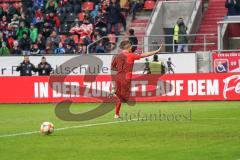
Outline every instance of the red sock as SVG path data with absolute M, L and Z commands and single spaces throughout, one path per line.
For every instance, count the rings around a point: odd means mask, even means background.
M 119 116 L 120 114 L 121 105 L 122 103 L 120 99 L 118 97 L 117 100 L 115 111 L 115 114 Z

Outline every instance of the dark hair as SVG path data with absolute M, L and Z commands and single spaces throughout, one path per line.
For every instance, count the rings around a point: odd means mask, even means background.
M 43 56 L 42 59 L 46 59 L 47 58 Z
M 153 57 L 153 61 L 158 62 L 158 55 L 156 53 Z
M 129 33 L 132 35 L 134 35 L 134 31 L 135 33 L 134 29 L 129 29 Z

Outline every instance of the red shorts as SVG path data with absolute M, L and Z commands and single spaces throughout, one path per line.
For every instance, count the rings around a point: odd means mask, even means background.
M 124 102 L 128 101 L 129 98 L 131 93 L 131 80 L 121 79 L 117 79 L 116 82 L 116 95 Z

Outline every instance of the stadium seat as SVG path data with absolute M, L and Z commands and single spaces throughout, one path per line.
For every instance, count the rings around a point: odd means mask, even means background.
M 94 3 L 92 2 L 84 2 L 82 5 L 82 11 L 86 11 L 89 10 L 87 11 L 91 10 L 90 11 L 94 9 Z
M 81 23 L 84 19 L 85 15 L 85 14 L 86 13 L 82 12 L 78 14 L 78 18 Z
M 146 1 L 145 1 L 144 5 L 144 9 L 149 10 L 150 10 L 154 9 L 156 2 L 152 0 L 148 0 Z
M 6 11 L 7 11 L 9 4 L 7 3 L 3 3 L 2 6 L 3 10 Z
M 19 9 L 20 8 L 20 4 L 17 2 L 15 3 L 13 3 L 13 7 L 16 9 Z

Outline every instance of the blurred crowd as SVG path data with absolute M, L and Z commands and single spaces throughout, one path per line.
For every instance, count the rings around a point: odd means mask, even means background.
M 116 38 L 114 36 L 126 31 L 126 16 L 128 13 L 132 14 L 132 19 L 135 19 L 136 12 L 140 7 L 143 2 L 136 0 L 93 0 L 89 1 L 83 0 L 4 0 L 5 2 L 0 2 L 0 55 L 27 55 L 50 54 L 83 54 L 87 52 L 87 46 L 94 41 L 99 41 L 90 48 L 92 53 L 104 53 L 111 49 L 112 44 L 116 43 Z M 104 36 L 111 37 L 99 40 Z

